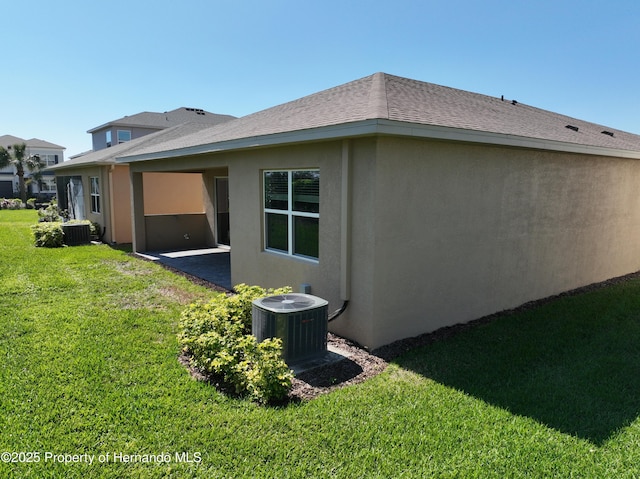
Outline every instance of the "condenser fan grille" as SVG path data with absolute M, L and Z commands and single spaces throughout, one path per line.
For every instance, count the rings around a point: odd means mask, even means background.
M 310 295 L 292 293 L 292 294 L 277 295 L 264 298 L 257 301 L 260 307 L 276 313 L 287 312 L 302 311 L 322 306 L 326 304 L 326 301 Z
M 265 298 L 262 302 L 262 306 L 272 309 L 277 309 L 283 311 L 288 311 L 305 309 L 313 305 L 314 301 L 304 297 L 300 297 L 289 295 L 280 295 Z

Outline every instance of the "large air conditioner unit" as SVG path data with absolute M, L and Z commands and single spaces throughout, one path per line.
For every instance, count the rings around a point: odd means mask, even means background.
M 327 349 L 328 312 L 328 301 L 308 294 L 296 293 L 287 294 L 271 296 L 259 299 L 253 301 L 252 318 L 252 333 L 260 342 L 268 338 L 277 337 L 283 340 L 283 359 L 288 363 L 294 362 L 319 356 L 325 353 Z

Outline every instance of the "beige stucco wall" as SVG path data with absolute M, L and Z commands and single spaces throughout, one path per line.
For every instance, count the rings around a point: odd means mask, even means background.
M 225 155 L 229 163 L 230 225 L 232 238 L 231 255 L 232 282 L 237 283 L 257 284 L 266 287 L 277 287 L 288 285 L 298 292 L 302 283 L 311 284 L 311 293 L 327 299 L 330 303 L 330 308 L 339 308 L 341 304 L 339 285 L 340 263 L 339 247 L 340 241 L 340 176 L 341 142 L 321 143 L 312 149 L 299 146 L 248 151 Z M 317 262 L 271 252 L 264 249 L 262 183 L 262 177 L 264 169 L 305 169 L 320 168 L 320 213 L 319 226 L 321 233 L 319 240 L 319 258 Z
M 375 174 L 375 201 L 373 335 L 370 346 L 375 347 L 397 339 L 435 330 L 440 327 L 466 321 L 588 284 L 640 270 L 640 161 L 486 146 L 381 138 L 379 142 Z
M 104 165 L 64 169 L 56 174 L 60 176 L 82 176 L 86 218 L 97 223 L 106 228 L 105 242 L 132 243 L 131 198 L 129 165 Z M 144 183 L 144 213 L 148 215 L 202 214 L 205 210 L 202 191 L 202 175 L 195 173 L 145 173 L 143 177 Z M 101 214 L 91 213 L 90 179 L 93 175 L 99 177 L 101 186 Z
M 109 240 L 120 244 L 131 243 L 132 239 L 131 206 L 131 196 L 129 180 L 129 167 L 126 165 L 117 165 L 110 169 L 111 179 L 111 188 L 108 193 L 112 201 L 113 213 L 110 220 L 111 228 L 106 232 L 110 235 Z
M 145 215 L 184 214 L 205 213 L 202 191 L 202 176 L 197 173 L 145 173 L 143 176 L 145 184 L 144 191 Z
M 342 141 L 228 152 L 134 166 L 138 169 L 153 167 L 164 172 L 179 167 L 192 171 L 201 170 L 207 196 L 212 194 L 211 181 L 216 174 L 229 173 L 232 282 L 277 287 L 290 284 L 296 291 L 303 282 L 311 285 L 311 292 L 330 301 L 330 311 L 340 308 L 344 299 L 351 300 L 346 312 L 330 325 L 330 330 L 373 348 L 393 341 L 473 319 L 591 283 L 640 270 L 640 161 L 481 145 L 387 137 L 351 139 L 346 150 Z M 286 256 L 264 250 L 262 174 L 263 170 L 320 168 L 320 259 L 316 262 Z M 212 230 L 215 220 L 212 202 L 205 198 L 206 229 Z M 349 262 L 340 253 L 346 232 L 350 235 Z M 341 285 L 346 266 L 350 280 L 347 299 Z M 347 175 L 347 196 L 342 182 Z M 350 221 L 344 222 L 345 210 Z
M 110 222 L 111 216 L 111 206 L 107 200 L 110 183 L 109 166 L 90 166 L 56 171 L 56 176 L 71 176 L 80 177 L 82 181 L 85 219 L 95 222 L 106 228 L 105 241 L 112 241 L 112 234 Z M 101 190 L 101 213 L 94 213 L 91 210 L 91 184 L 90 177 L 98 177 Z

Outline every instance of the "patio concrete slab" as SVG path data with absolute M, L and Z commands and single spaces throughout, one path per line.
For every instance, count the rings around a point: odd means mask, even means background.
M 184 251 L 164 251 L 158 252 L 136 253 L 140 256 L 153 261 L 157 261 L 178 270 L 202 279 L 229 290 L 232 290 L 230 266 L 230 248 L 219 247 L 213 248 Z

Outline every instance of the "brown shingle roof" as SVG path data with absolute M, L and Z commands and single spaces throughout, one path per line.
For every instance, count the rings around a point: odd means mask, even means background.
M 520 138 L 636 152 L 640 153 L 640 136 L 503 99 L 381 73 L 372 75 L 277 106 L 161 144 L 141 149 L 136 153 L 147 158 L 160 157 L 171 151 L 173 156 L 182 149 L 198 148 L 198 152 L 207 151 L 203 146 L 236 140 L 309 130 L 325 127 L 353 124 L 369 120 L 385 120 L 405 125 L 418 125 L 510 136 Z M 612 134 L 602 134 L 603 130 Z M 567 125 L 578 128 L 569 129 Z

